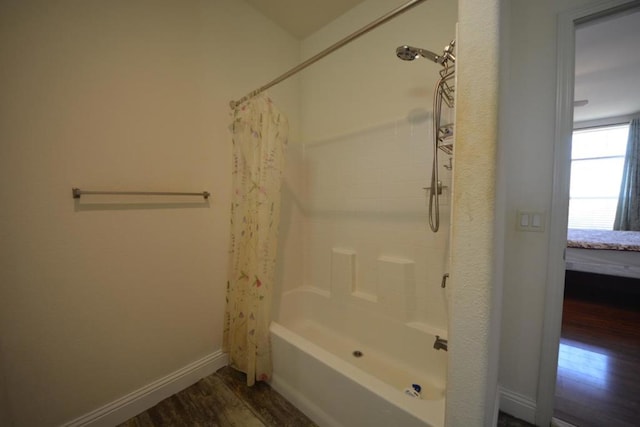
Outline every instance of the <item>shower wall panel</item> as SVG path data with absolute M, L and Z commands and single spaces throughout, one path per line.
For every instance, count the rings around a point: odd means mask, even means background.
M 444 0 L 432 0 L 382 26 L 335 52 L 302 73 L 300 85 L 302 163 L 306 188 L 301 199 L 305 216 L 303 246 L 304 286 L 309 286 L 333 297 L 346 295 L 348 303 L 372 309 L 399 320 L 422 323 L 446 330 L 447 292 L 439 286 L 447 267 L 451 172 L 443 167 L 448 161 L 442 156 L 440 171 L 445 190 L 441 202 L 441 231 L 435 234 L 428 229 L 428 201 L 424 187 L 429 186 L 433 154 L 432 117 L 432 96 L 439 69 L 435 63 L 421 60 L 410 63 L 396 59 L 395 50 L 398 45 L 411 44 L 439 51 L 455 37 L 456 3 Z M 302 57 L 308 57 L 389 11 L 389 1 L 367 0 L 302 42 Z M 344 289 L 332 279 L 333 263 L 339 261 L 335 251 L 353 253 L 354 273 L 351 289 Z M 409 268 L 410 273 L 400 272 L 400 277 L 390 278 L 387 271 L 383 271 L 392 259 Z M 413 284 L 405 288 L 407 279 Z
M 429 183 L 432 154 L 429 142 L 430 121 L 414 125 L 403 119 L 342 137 L 305 146 L 308 186 L 306 210 L 307 218 L 305 242 L 304 285 L 317 288 L 341 299 L 344 294 L 350 295 L 349 302 L 379 310 L 399 320 L 423 322 L 446 330 L 446 295 L 440 284 L 442 276 L 446 271 L 447 257 L 449 203 L 448 192 L 450 172 L 442 167 L 441 174 L 446 188 L 442 198 L 441 211 L 443 231 L 435 234 L 429 230 L 426 217 L 427 200 L 424 188 Z M 335 280 L 336 264 L 342 264 L 347 253 L 355 264 L 353 281 Z

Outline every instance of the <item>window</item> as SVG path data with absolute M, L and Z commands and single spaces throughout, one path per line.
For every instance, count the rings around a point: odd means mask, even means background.
M 569 228 L 594 229 L 612 230 L 616 211 L 622 176 L 629 124 L 618 125 L 577 130 L 573 132 L 570 194 L 569 211 Z

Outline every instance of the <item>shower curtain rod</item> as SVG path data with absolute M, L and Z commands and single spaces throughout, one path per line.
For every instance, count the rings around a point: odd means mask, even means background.
M 411 0 L 406 3 L 391 11 L 346 37 L 337 42 L 278 77 L 261 87 L 251 92 L 237 101 L 230 101 L 230 105 L 232 109 L 238 106 L 249 99 L 259 94 L 294 75 L 321 59 L 359 37 L 414 7 L 422 3 L 427 0 Z

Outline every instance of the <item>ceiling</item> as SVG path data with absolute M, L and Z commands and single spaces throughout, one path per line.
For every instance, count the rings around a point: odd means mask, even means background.
M 578 122 L 633 114 L 640 111 L 640 7 L 619 15 L 611 16 L 584 24 L 576 29 L 575 88 L 574 100 L 588 100 L 588 105 L 574 108 L 574 121 Z
M 628 115 L 640 112 L 640 7 L 624 13 L 603 18 L 583 24 L 576 30 L 575 91 L 574 100 L 588 100 L 588 104 L 574 109 L 574 121 L 579 122 L 598 119 Z M 249 4 L 293 35 L 301 39 L 306 37 L 365 0 L 246 0 Z
M 301 39 L 307 37 L 364 0 L 324 0 L 320 1 L 316 0 L 247 0 L 245 1 L 293 35 Z

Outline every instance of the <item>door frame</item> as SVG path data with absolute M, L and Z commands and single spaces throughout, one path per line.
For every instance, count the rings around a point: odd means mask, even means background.
M 554 402 L 564 294 L 565 250 L 567 242 L 569 191 L 571 156 L 571 140 L 573 128 L 573 111 L 575 68 L 575 30 L 577 25 L 597 18 L 626 10 L 638 5 L 638 0 L 604 0 L 559 13 L 557 21 L 557 68 L 556 113 L 552 200 L 550 216 L 550 235 L 548 249 L 544 319 L 538 385 L 535 422 L 537 426 L 549 426 L 553 417 Z

